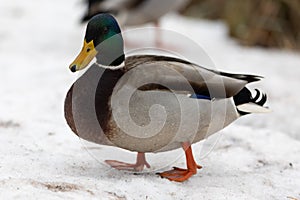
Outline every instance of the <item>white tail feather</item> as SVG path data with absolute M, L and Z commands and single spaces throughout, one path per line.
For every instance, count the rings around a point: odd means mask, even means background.
M 250 113 L 268 113 L 272 111 L 269 108 L 263 107 L 254 103 L 250 102 L 248 103 L 242 104 L 237 106 L 237 109 L 240 111 Z

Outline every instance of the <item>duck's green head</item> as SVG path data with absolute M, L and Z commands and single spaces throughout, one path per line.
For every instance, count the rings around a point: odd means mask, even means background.
M 116 66 L 121 64 L 124 60 L 124 51 L 123 40 L 120 28 L 117 22 L 114 17 L 109 14 L 100 14 L 95 16 L 88 22 L 83 47 L 81 51 L 74 61 L 69 67 L 72 72 L 75 72 L 84 69 L 91 62 L 94 57 L 96 57 L 98 63 L 102 65 L 109 66 Z

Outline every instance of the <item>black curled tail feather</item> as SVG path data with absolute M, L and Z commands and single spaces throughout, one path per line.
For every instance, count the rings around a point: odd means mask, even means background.
M 263 93 L 262 93 L 257 89 L 254 90 L 257 92 L 254 98 L 252 98 L 252 101 L 250 101 L 258 105 L 262 106 L 266 103 L 267 99 L 267 95 Z M 261 95 L 262 95 L 262 96 L 260 101 L 257 101 Z
M 248 103 L 253 103 L 263 107 L 267 100 L 267 95 L 263 93 L 257 89 L 255 89 L 256 93 L 257 94 L 253 97 L 250 91 L 250 90 L 245 87 L 239 92 L 239 93 L 234 96 L 233 97 L 236 106 L 237 106 Z M 243 112 L 238 110 L 239 113 L 243 115 L 249 113 Z

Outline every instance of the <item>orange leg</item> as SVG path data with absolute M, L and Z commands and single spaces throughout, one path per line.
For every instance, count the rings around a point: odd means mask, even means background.
M 145 157 L 145 153 L 138 152 L 136 162 L 137 163 L 133 164 L 127 163 L 114 160 L 106 160 L 104 161 L 112 167 L 119 170 L 139 171 L 142 171 L 144 168 L 145 165 L 148 168 L 150 168 L 150 166 L 147 162 Z
M 192 145 L 188 142 L 184 142 L 183 141 L 182 146 L 185 151 L 187 167 L 187 169 L 183 169 L 175 167 L 173 167 L 173 170 L 166 171 L 161 173 L 158 173 L 162 178 L 166 178 L 172 181 L 182 182 L 189 179 L 191 176 L 197 173 L 197 169 L 201 169 L 203 167 L 201 166 L 196 164 L 195 160 L 194 160 L 192 151 L 191 146 Z

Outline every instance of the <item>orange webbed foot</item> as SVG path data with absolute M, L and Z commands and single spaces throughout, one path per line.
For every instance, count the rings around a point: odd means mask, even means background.
M 146 160 L 145 155 L 144 153 L 138 153 L 137 156 L 137 160 L 135 164 L 132 164 L 119 161 L 113 160 L 105 160 L 105 162 L 113 168 L 120 170 L 137 171 L 142 171 L 146 165 L 147 168 L 150 168 L 150 166 Z
M 105 160 L 105 162 L 113 168 L 120 170 L 137 171 L 142 171 L 144 168 L 145 165 L 147 168 L 150 168 L 150 165 L 147 163 L 141 164 L 137 163 L 133 164 L 123 162 L 114 160 Z
M 185 150 L 186 159 L 187 165 L 187 169 L 177 168 L 179 167 L 173 167 L 173 170 L 166 171 L 161 173 L 157 173 L 163 178 L 166 178 L 171 181 L 182 182 L 187 180 L 192 176 L 197 173 L 197 169 L 201 169 L 203 167 L 201 166 L 196 164 L 196 163 L 194 160 L 190 144 L 189 142 L 186 142 L 182 143 L 182 145 Z
M 161 173 L 157 173 L 163 178 L 166 178 L 170 180 L 171 181 L 182 182 L 187 180 L 192 176 L 197 173 L 197 169 L 201 169 L 203 167 L 199 165 L 197 165 L 195 169 L 184 169 L 176 167 L 173 167 L 173 170 L 166 171 Z
M 182 169 L 178 168 L 180 169 L 174 167 L 174 169 L 172 170 L 166 171 L 161 173 L 157 173 L 163 178 L 166 178 L 171 181 L 182 182 L 188 180 L 191 176 L 195 174 L 195 172 L 190 171 L 187 169 Z

